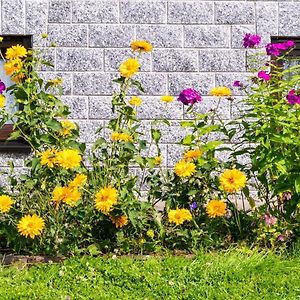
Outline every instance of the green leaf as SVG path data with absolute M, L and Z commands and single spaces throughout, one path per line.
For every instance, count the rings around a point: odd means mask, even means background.
M 139 81 L 135 80 L 133 80 L 131 81 L 132 85 L 136 86 L 140 91 L 144 93 L 145 91 L 142 85 Z
M 61 131 L 62 129 L 60 122 L 54 119 L 50 119 L 44 123 L 46 124 L 48 128 L 52 129 L 54 131 Z
M 181 143 L 183 145 L 190 145 L 195 139 L 195 137 L 191 134 L 190 134 L 186 136 L 181 140 L 180 144 Z
M 156 129 L 151 129 L 151 136 L 153 140 L 154 140 L 156 144 L 158 143 L 161 137 L 161 133 L 160 130 Z
M 298 193 L 299 195 L 300 191 L 300 176 L 296 178 L 295 181 L 295 189 L 296 193 Z
M 194 126 L 194 122 L 190 121 L 183 121 L 181 122 L 180 123 L 181 127 L 185 128 L 188 127 L 193 127 Z

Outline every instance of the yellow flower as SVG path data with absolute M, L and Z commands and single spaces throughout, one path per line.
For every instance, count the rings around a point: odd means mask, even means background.
M 76 149 L 66 149 L 59 151 L 56 155 L 56 160 L 58 165 L 63 168 L 68 169 L 70 169 L 75 168 L 80 166 L 81 160 L 82 158 L 79 151 Z
M 110 216 L 110 218 L 112 222 L 115 226 L 117 228 L 122 228 L 122 227 L 127 225 L 128 223 L 128 219 L 126 215 L 121 215 L 123 216 L 116 217 Z
M 227 207 L 226 203 L 220 200 L 212 200 L 207 204 L 206 209 L 206 211 L 209 217 L 212 218 L 220 217 L 225 215 L 226 213 Z
M 6 101 L 6 97 L 2 94 L 0 94 L 0 108 L 3 108 L 5 105 Z
M 0 37 L 0 42 L 2 42 L 4 38 L 1 36 Z
M 246 178 L 245 174 L 239 170 L 235 169 L 230 169 L 232 170 L 225 170 L 221 176 L 220 177 L 220 182 L 221 186 L 226 192 L 231 193 L 236 192 L 240 190 L 244 187 L 245 187 L 247 179 Z
M 113 132 L 111 135 L 111 139 L 114 141 L 125 142 L 132 142 L 134 141 L 132 137 L 128 134 L 124 133 Z
M 195 159 L 197 159 L 202 155 L 202 151 L 199 149 L 195 149 L 193 150 L 189 150 L 184 153 L 184 159 L 187 161 L 191 161 Z
M 161 97 L 161 101 L 164 102 L 169 103 L 174 101 L 174 97 L 169 95 L 165 95 Z
M 226 87 L 222 86 L 221 86 L 213 88 L 210 92 L 210 95 L 222 97 L 223 96 L 231 96 L 231 94 L 232 94 L 230 89 Z
M 142 99 L 138 97 L 134 96 L 136 97 L 132 97 L 129 101 L 129 104 L 133 106 L 140 106 L 142 103 Z
M 44 228 L 45 224 L 44 220 L 40 217 L 35 214 L 33 215 L 27 215 L 23 217 L 22 218 L 17 225 L 18 231 L 22 236 L 28 237 L 28 236 L 33 239 L 37 236 L 41 234 Z
M 131 47 L 133 51 L 146 52 L 151 52 L 153 49 L 152 45 L 146 41 L 144 40 L 136 40 L 131 43 Z
M 102 188 L 96 195 L 94 200 L 96 209 L 100 211 L 105 214 L 109 213 L 109 212 L 112 208 L 113 205 L 117 203 L 118 193 L 118 192 L 115 188 L 108 186 L 109 187 Z
M 189 210 L 185 209 L 181 209 L 177 208 L 176 210 L 170 210 L 168 214 L 168 216 L 169 222 L 174 223 L 177 225 L 181 225 L 182 224 L 186 221 L 188 221 L 192 220 L 192 216 Z
M 62 127 L 62 135 L 65 136 L 71 135 L 72 130 L 75 130 L 76 129 L 76 125 L 72 122 L 68 120 L 63 120 L 61 121 L 60 122 L 60 123 Z
M 185 160 L 182 160 L 177 163 L 176 162 L 175 168 L 175 172 L 177 176 L 182 177 L 189 177 L 193 175 L 196 171 L 196 167 L 194 163 L 190 162 L 186 162 Z
M 137 73 L 140 67 L 140 65 L 137 59 L 133 58 L 130 58 L 128 59 L 120 65 L 120 70 L 121 76 L 126 77 L 131 77 L 136 73 Z
M 6 195 L 1 195 L 0 198 L 0 210 L 2 213 L 6 213 L 9 212 L 9 211 L 13 204 L 13 201 L 10 196 Z
M 77 174 L 75 178 L 70 182 L 68 186 L 71 188 L 77 188 L 83 185 L 84 185 L 87 180 L 87 176 L 83 174 Z
M 76 205 L 81 196 L 81 193 L 76 189 L 68 187 L 63 187 L 57 186 L 59 187 L 55 187 L 52 193 L 52 201 L 56 203 L 57 205 L 61 202 L 63 202 L 68 205 L 72 207 Z
M 63 80 L 60 78 L 54 78 L 56 79 L 51 79 L 48 81 L 54 85 L 58 85 L 62 84 Z
M 46 33 L 42 33 L 41 36 L 44 40 L 45 39 L 48 37 L 48 34 Z
M 6 59 L 12 60 L 15 59 L 26 57 L 27 53 L 27 51 L 25 47 L 18 44 L 16 45 L 11 47 L 7 49 L 6 54 Z
M 40 160 L 42 165 L 45 165 L 50 168 L 53 168 L 56 164 L 57 163 L 56 158 L 57 150 L 55 149 L 49 149 L 41 153 L 40 154 Z
M 146 235 L 152 239 L 154 238 L 154 234 L 155 235 L 153 230 L 151 229 L 149 229 L 146 233 Z
M 12 81 L 16 83 L 19 83 L 21 79 L 22 79 L 26 76 L 25 75 L 24 73 L 20 73 L 12 76 Z
M 19 72 L 22 68 L 23 64 L 21 60 L 19 59 L 15 59 L 10 61 L 9 61 L 4 64 L 4 70 L 5 68 L 6 75 L 10 76 L 14 73 Z
M 158 156 L 154 158 L 154 164 L 156 165 L 160 165 L 162 161 L 162 157 L 160 156 Z

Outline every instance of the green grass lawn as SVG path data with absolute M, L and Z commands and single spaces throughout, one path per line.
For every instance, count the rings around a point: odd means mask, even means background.
M 68 259 L 63 264 L 39 265 L 31 267 L 9 266 L 0 266 L 0 299 L 100 299 L 223 299 L 294 299 L 300 299 L 300 256 L 295 254 L 287 256 L 268 253 L 251 252 L 248 250 L 234 249 L 226 252 L 206 253 L 200 253 L 192 259 L 178 256 L 169 256 L 164 258 L 154 257 L 133 258 L 125 257 L 115 259 L 86 257 Z

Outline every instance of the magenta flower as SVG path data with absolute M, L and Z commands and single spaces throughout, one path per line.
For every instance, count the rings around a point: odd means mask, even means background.
M 244 85 L 239 81 L 234 81 L 233 86 L 236 87 L 241 87 Z
M 0 80 L 0 94 L 4 93 L 3 92 L 6 88 L 5 84 Z
M 253 48 L 258 45 L 261 41 L 261 37 L 258 35 L 253 35 L 249 33 L 245 34 L 245 35 L 243 39 L 243 46 L 246 48 Z
M 285 51 L 291 48 L 292 47 L 294 47 L 295 43 L 292 41 L 286 41 L 288 42 L 280 43 L 276 43 L 274 44 L 270 43 L 265 46 L 267 54 L 267 55 L 280 56 L 281 52 L 281 51 Z
M 277 218 L 276 217 L 271 215 L 268 213 L 264 215 L 264 219 L 267 226 L 270 227 L 276 224 L 277 220 Z
M 196 103 L 197 102 L 201 102 L 202 100 L 202 99 L 199 93 L 195 90 L 191 88 L 190 88 L 183 90 L 180 94 L 177 101 L 181 101 L 184 105 L 192 105 Z
M 292 89 L 292 91 L 291 89 L 286 97 L 287 100 L 290 105 L 300 104 L 300 95 L 295 93 L 297 92 L 294 90 L 296 89 Z M 299 91 L 298 92 L 299 94 Z
M 264 80 L 265 81 L 269 81 L 271 78 L 270 74 L 269 74 L 264 71 L 259 71 L 258 74 L 258 78 L 260 78 Z

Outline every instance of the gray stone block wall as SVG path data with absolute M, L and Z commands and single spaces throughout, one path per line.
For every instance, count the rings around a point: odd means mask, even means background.
M 300 0 L 288 1 L 243 0 L 237 1 L 181 0 L 1 0 L 0 28 L 1 34 L 34 34 L 34 47 L 45 47 L 45 40 L 41 39 L 41 33 L 48 33 L 50 45 L 53 41 L 58 46 L 47 54 L 56 65 L 55 70 L 47 69 L 43 70 L 43 76 L 47 78 L 62 77 L 65 90 L 63 100 L 70 106 L 72 113 L 70 117 L 81 126 L 81 139 L 90 145 L 96 138 L 95 129 L 106 123 L 112 116 L 110 109 L 110 97 L 116 86 L 111 80 L 117 76 L 119 64 L 130 54 L 129 45 L 133 39 L 146 39 L 154 45 L 153 53 L 143 55 L 141 62 L 142 66 L 141 71 L 137 76 L 145 86 L 144 105 L 137 110 L 137 114 L 142 120 L 142 130 L 148 139 L 151 119 L 165 117 L 171 119 L 171 128 L 162 126 L 163 136 L 161 142 L 164 155 L 164 165 L 171 167 L 181 154 L 182 148 L 175 144 L 185 133 L 179 128 L 178 121 L 189 117 L 180 103 L 174 103 L 167 106 L 160 102 L 160 96 L 168 93 L 175 96 L 184 88 L 192 87 L 198 90 L 203 97 L 203 103 L 196 109 L 200 112 L 204 112 L 214 107 L 217 100 L 207 94 L 214 85 L 226 85 L 231 87 L 234 80 L 243 80 L 247 77 L 246 58 L 246 50 L 242 48 L 241 38 L 248 32 L 261 34 L 264 43 L 269 42 L 272 35 L 281 35 L 296 36 L 300 34 Z M 5 167 L 12 158 L 18 168 L 22 168 L 24 156 L 20 154 L 0 153 L 0 166 Z M 237 115 L 239 109 L 225 100 L 219 112 L 222 118 L 229 119 Z M 238 90 L 233 89 L 238 100 L 242 96 Z M 140 94 L 135 90 L 130 89 L 130 95 Z

